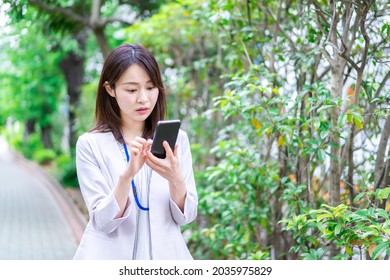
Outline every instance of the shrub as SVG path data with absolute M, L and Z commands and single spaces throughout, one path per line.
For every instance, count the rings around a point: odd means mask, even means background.
M 69 157 L 68 155 L 64 154 L 60 156 L 59 156 L 56 161 L 57 167 L 59 171 L 57 176 L 59 181 L 61 182 L 61 184 L 67 187 L 74 187 L 78 186 L 76 167 L 74 160 Z
M 32 159 L 41 165 L 45 165 L 50 163 L 55 160 L 56 156 L 56 154 L 54 150 L 48 149 L 39 149 L 33 153 L 33 155 Z

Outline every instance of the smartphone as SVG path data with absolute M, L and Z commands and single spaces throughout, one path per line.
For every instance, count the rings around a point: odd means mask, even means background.
M 164 120 L 162 121 L 158 121 L 156 129 L 154 133 L 153 139 L 153 143 L 151 149 L 152 154 L 159 158 L 165 159 L 166 153 L 163 144 L 164 141 L 167 141 L 173 152 L 175 146 L 178 134 L 180 128 L 181 122 L 180 120 Z

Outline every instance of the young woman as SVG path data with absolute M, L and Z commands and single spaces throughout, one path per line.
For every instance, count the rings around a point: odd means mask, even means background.
M 76 259 L 192 259 L 181 233 L 180 226 L 190 223 L 196 218 L 198 199 L 193 173 L 190 146 L 186 133 L 180 129 L 174 151 L 165 141 L 166 159 L 156 158 L 150 151 L 152 137 L 158 121 L 164 118 L 166 111 L 165 92 L 158 64 L 150 52 L 140 44 L 124 44 L 115 49 L 106 59 L 101 75 L 97 92 L 94 128 L 79 137 L 76 147 L 76 161 L 79 184 L 88 209 L 90 218 L 74 258 Z

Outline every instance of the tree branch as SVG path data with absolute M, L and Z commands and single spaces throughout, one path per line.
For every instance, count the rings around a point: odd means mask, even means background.
M 109 17 L 101 21 L 101 25 L 104 26 L 110 23 L 114 22 L 118 22 L 122 24 L 127 25 L 129 26 L 133 24 L 135 22 L 125 20 L 120 18 L 114 17 Z
M 349 191 L 350 201 L 352 207 L 354 206 L 354 202 L 353 201 L 355 196 L 354 195 L 354 184 L 353 177 L 355 168 L 354 159 L 354 150 L 353 150 L 355 138 L 355 127 L 354 124 L 351 128 L 348 150 L 348 164 L 347 183 L 348 181 L 347 187 Z
M 364 124 L 368 123 L 370 121 L 372 114 L 377 102 L 371 102 L 368 109 L 365 113 L 365 117 L 366 116 L 364 120 Z M 381 93 L 384 88 L 386 84 L 388 79 L 390 79 L 390 71 L 388 71 L 382 82 L 379 87 L 374 98 L 379 98 L 381 94 Z
M 331 56 L 328 51 L 324 48 L 322 49 L 322 53 L 324 56 L 328 61 L 332 68 L 334 67 L 334 63 L 332 58 L 331 57 Z
M 99 25 L 100 18 L 100 14 L 101 2 L 100 0 L 93 0 L 91 7 L 91 14 L 90 21 L 90 25 L 93 26 Z
M 331 70 L 331 66 L 326 66 L 328 67 L 325 67 L 322 73 L 318 75 L 318 80 L 322 80 L 325 75 Z
M 344 42 L 345 41 L 341 39 L 342 49 L 343 50 L 339 50 L 338 55 L 342 57 L 358 72 L 360 72 L 360 69 L 358 65 L 351 59 L 347 53 L 348 48 Z
M 348 48 L 350 50 L 351 50 L 354 43 L 355 43 L 357 30 L 359 25 L 359 21 L 360 21 L 362 17 L 361 12 L 358 6 L 356 9 L 357 10 L 354 23 L 351 28 L 352 31 L 350 32 L 352 35 L 352 37 L 349 43 Z M 348 39 L 348 37 L 343 37 L 346 39 Z M 351 13 L 351 16 L 353 16 L 353 13 Z
M 338 48 L 337 47 L 337 26 L 339 18 L 336 10 L 337 10 L 335 6 L 334 0 L 330 0 L 329 3 L 329 8 L 332 14 L 332 19 L 330 27 L 330 29 L 327 40 L 325 41 L 330 41 L 333 45 L 335 49 L 335 52 Z
M 41 9 L 51 14 L 60 14 L 73 20 L 83 25 L 89 25 L 88 19 L 76 13 L 69 9 L 61 7 L 52 7 L 47 4 L 47 3 L 40 1 L 32 0 L 28 0 L 28 2 L 32 5 Z
M 274 21 L 278 30 L 283 34 L 290 43 L 290 45 L 294 51 L 295 52 L 297 52 L 298 51 L 296 47 L 295 48 L 295 43 L 287 34 L 280 25 L 280 21 L 279 18 L 275 17 L 275 16 L 269 8 L 268 6 L 265 6 L 267 12 L 271 17 Z M 276 34 L 275 35 L 276 37 Z
M 350 34 L 350 23 L 352 19 L 352 15 L 353 13 L 351 10 L 351 3 L 345 3 L 345 6 L 342 18 L 342 26 L 344 27 L 343 30 L 341 37 L 343 41 L 344 40 L 347 39 L 349 34 Z M 357 18 L 356 16 L 355 21 L 356 23 Z
M 375 164 L 374 174 L 375 182 L 375 186 L 379 187 L 381 185 L 379 181 L 379 180 L 384 177 L 382 176 L 384 171 L 386 167 L 385 160 L 386 151 L 389 147 L 390 129 L 390 113 L 387 117 L 386 121 L 382 130 L 381 138 L 379 144 L 377 152 L 377 158 Z
M 324 24 L 328 25 L 328 23 L 324 15 L 331 16 L 321 9 L 321 8 L 315 0 L 311 1 L 310 1 L 314 6 L 315 7 L 315 11 L 318 16 L 319 17 L 320 17 Z M 318 21 L 319 25 L 321 25 L 320 22 L 319 23 Z
M 109 17 L 102 20 L 99 15 L 100 11 L 101 1 L 97 0 L 93 1 L 91 9 L 91 15 L 89 18 L 78 14 L 74 12 L 70 9 L 61 7 L 53 7 L 44 2 L 35 0 L 27 0 L 30 4 L 43 10 L 51 14 L 60 14 L 64 16 L 73 20 L 74 21 L 92 29 L 103 28 L 107 25 L 113 22 L 118 22 L 123 24 L 130 25 L 134 23 L 123 19 L 115 17 Z
M 251 1 L 247 0 L 246 3 L 247 8 L 247 12 L 248 22 L 251 27 L 252 24 L 251 15 L 250 2 Z
M 365 22 L 366 22 L 367 16 L 369 9 L 370 4 L 371 6 L 371 1 L 367 1 L 363 7 L 363 12 L 361 17 L 360 26 L 360 30 L 362 34 L 365 41 L 365 45 L 364 50 L 362 57 L 361 65 L 360 67 L 361 71 L 363 71 L 366 65 L 369 47 L 370 45 L 370 39 L 367 33 Z

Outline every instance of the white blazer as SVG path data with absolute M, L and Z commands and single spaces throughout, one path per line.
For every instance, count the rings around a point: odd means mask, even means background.
M 80 136 L 76 145 L 76 161 L 78 180 L 83 197 L 88 209 L 90 218 L 76 253 L 73 259 L 131 259 L 133 255 L 136 221 L 135 209 L 136 205 L 132 191 L 129 195 L 129 202 L 122 217 L 114 219 L 120 209 L 114 196 L 113 189 L 126 165 L 118 145 L 112 133 L 88 132 Z M 188 249 L 181 233 L 180 226 L 190 223 L 196 218 L 198 200 L 192 165 L 192 158 L 187 134 L 181 129 L 177 138 L 178 147 L 178 154 L 181 171 L 185 181 L 187 191 L 183 214 L 170 196 L 168 181 L 152 170 L 151 178 L 149 208 L 150 214 L 151 245 L 152 258 L 156 260 L 173 259 L 193 259 Z

